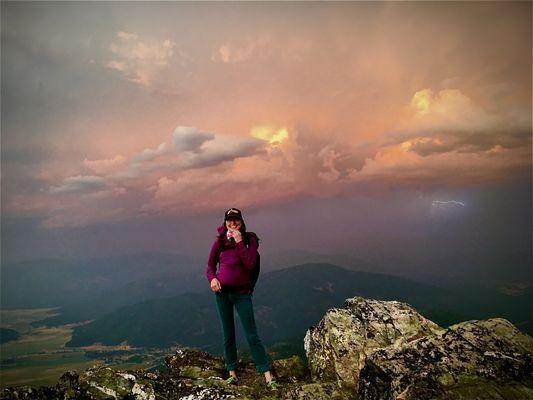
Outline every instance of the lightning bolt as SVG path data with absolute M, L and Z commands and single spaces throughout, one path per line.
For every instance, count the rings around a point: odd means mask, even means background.
M 460 201 L 451 200 L 447 201 L 434 200 L 433 202 L 432 200 L 432 206 L 434 206 L 439 207 L 444 206 L 447 204 L 451 204 L 460 206 L 464 207 L 465 205 L 465 203 Z

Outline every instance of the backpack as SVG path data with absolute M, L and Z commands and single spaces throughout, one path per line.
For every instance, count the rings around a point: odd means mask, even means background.
M 254 269 L 252 270 L 251 277 L 251 290 L 253 291 L 257 282 L 260 272 L 260 256 L 259 251 L 257 251 L 257 255 L 256 262 Z M 259 240 L 257 236 L 252 231 L 252 233 L 258 242 L 258 247 L 259 245 Z
M 252 282 L 251 288 L 253 292 L 253 288 L 254 289 L 259 276 L 260 270 L 260 255 L 258 251 L 257 254 L 256 264 L 252 272 L 251 277 L 251 284 Z

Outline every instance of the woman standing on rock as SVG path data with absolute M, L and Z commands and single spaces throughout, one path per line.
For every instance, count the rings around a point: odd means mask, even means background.
M 268 387 L 272 390 L 278 390 L 278 385 L 270 373 L 271 363 L 257 332 L 254 315 L 252 300 L 254 284 L 254 269 L 256 268 L 258 243 L 259 239 L 255 233 L 247 232 L 241 211 L 235 208 L 231 208 L 225 212 L 223 225 L 217 228 L 218 234 L 211 248 L 206 270 L 206 276 L 215 295 L 217 308 L 223 330 L 224 342 L 224 353 L 225 365 L 231 376 L 225 381 L 230 384 L 238 384 L 236 369 L 238 364 L 234 320 L 234 308 L 236 309 L 243 327 L 257 371 L 263 373 Z M 219 262 L 218 272 L 216 267 Z

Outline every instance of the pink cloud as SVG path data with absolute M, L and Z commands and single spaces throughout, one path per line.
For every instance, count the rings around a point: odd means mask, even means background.
M 84 159 L 83 164 L 95 173 L 105 175 L 117 170 L 117 169 L 122 167 L 126 161 L 126 157 L 117 154 L 114 158 L 110 159 L 104 159 L 94 160 Z
M 187 62 L 190 58 L 175 42 L 169 39 L 157 40 L 151 39 L 142 39 L 137 34 L 120 31 L 116 33 L 116 40 L 109 45 L 109 49 L 113 55 L 113 58 L 103 63 L 105 67 L 118 71 L 124 79 L 128 80 L 147 88 L 150 88 L 158 84 L 161 72 L 166 70 L 171 67 L 174 59 L 178 58 L 180 63 Z

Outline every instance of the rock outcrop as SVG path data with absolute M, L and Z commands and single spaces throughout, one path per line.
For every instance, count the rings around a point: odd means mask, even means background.
M 377 301 L 358 297 L 346 300 L 344 309 L 330 309 L 319 323 L 307 332 L 304 341 L 312 380 L 322 382 L 335 381 L 341 390 L 349 396 L 362 400 L 485 399 L 533 399 L 533 338 L 521 333 L 507 320 L 496 318 L 483 321 L 467 321 L 444 329 L 427 320 L 406 304 L 393 301 Z
M 467 321 L 444 329 L 426 319 L 407 304 L 393 301 L 379 301 L 357 297 L 345 300 L 345 307 L 341 309 L 330 309 L 319 323 L 307 331 L 304 341 L 308 362 L 297 356 L 273 361 L 273 374 L 282 385 L 278 393 L 269 392 L 264 383 L 264 379 L 251 362 L 241 362 L 238 369 L 239 386 L 229 386 L 222 380 L 227 376 L 223 359 L 195 349 L 180 348 L 173 354 L 165 357 L 165 371 L 124 370 L 103 366 L 90 368 L 82 372 L 69 371 L 63 374 L 55 386 L 35 388 L 13 387 L 1 390 L 0 399 L 29 399 L 99 400 L 108 399 L 148 400 L 275 399 L 298 400 L 416 400 L 432 399 L 436 400 L 477 399 L 518 400 L 533 399 L 533 339 L 517 330 L 509 321 L 497 318 L 481 321 Z
M 337 382 L 342 389 L 355 395 L 358 391 L 359 383 L 359 373 L 365 364 L 367 356 L 372 350 L 389 346 L 399 346 L 421 337 L 435 333 L 442 328 L 422 316 L 415 310 L 406 304 L 394 301 L 385 301 L 369 300 L 358 297 L 345 300 L 345 309 L 330 309 L 316 327 L 307 331 L 304 341 L 304 345 L 309 362 L 311 373 L 315 380 L 328 381 L 333 380 Z
M 252 362 L 241 362 L 238 370 L 240 382 L 238 386 L 227 385 L 222 379 L 228 376 L 224 368 L 224 359 L 195 349 L 179 348 L 176 353 L 165 358 L 166 371 L 149 372 L 142 370 L 120 370 L 104 366 L 90 368 L 79 374 L 74 371 L 69 371 L 62 375 L 57 385 L 50 387 L 31 388 L 27 387 L 14 387 L 2 389 L 0 399 L 98 400 L 120 399 L 137 400 L 155 400 L 166 399 L 171 400 L 265 399 L 284 398 L 307 400 L 326 400 L 332 398 L 344 399 L 336 386 L 329 383 L 323 385 L 311 382 L 308 369 L 303 359 L 297 356 L 273 361 L 273 373 L 283 386 L 279 394 L 272 394 L 264 384 L 264 377 L 256 371 Z
M 424 337 L 399 347 L 391 346 L 374 351 L 369 357 L 361 373 L 359 389 L 360 398 L 369 400 L 394 399 L 475 399 L 479 398 L 502 399 L 533 399 L 533 340 L 528 336 L 521 334 L 508 320 L 496 318 L 482 321 L 469 321 L 455 325 L 434 335 Z

